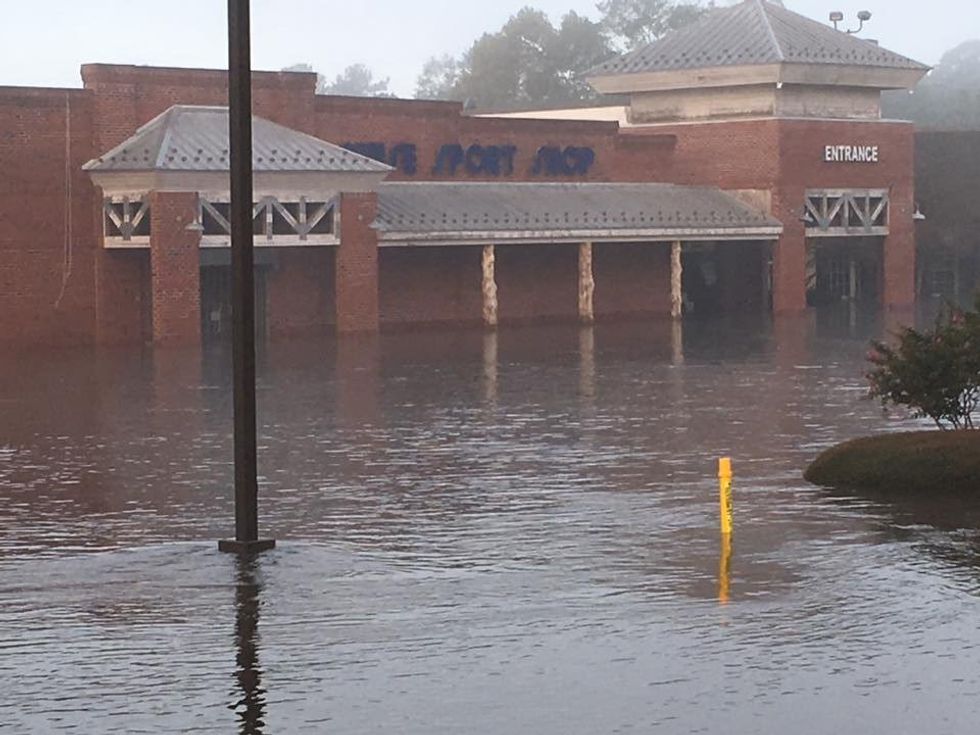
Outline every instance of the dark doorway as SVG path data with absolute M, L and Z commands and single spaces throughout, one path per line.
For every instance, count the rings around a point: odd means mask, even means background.
M 883 238 L 846 237 L 837 238 L 809 239 L 807 247 L 807 303 L 812 306 L 849 302 L 864 304 L 872 304 L 881 302 L 883 263 Z
M 231 267 L 226 265 L 206 265 L 201 267 L 200 286 L 201 330 L 202 338 L 205 343 L 231 342 Z M 256 336 L 263 339 L 266 334 L 266 276 L 267 268 L 257 267 L 255 271 L 255 306 Z
M 715 245 L 711 243 L 685 244 L 682 254 L 682 288 L 684 313 L 700 316 L 718 314 L 722 307 L 722 290 L 719 264 Z
M 720 243 L 685 243 L 682 255 L 682 294 L 685 314 L 698 316 L 756 312 L 769 309 L 771 302 L 770 250 L 768 244 L 760 242 L 724 242 Z

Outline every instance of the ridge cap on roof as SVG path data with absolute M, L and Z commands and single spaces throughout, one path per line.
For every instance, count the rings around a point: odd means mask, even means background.
M 780 62 L 786 62 L 786 57 L 778 37 L 772 25 L 771 19 L 765 5 L 770 5 L 770 3 L 759 0 L 755 0 L 756 7 L 762 17 L 763 23 L 770 41 L 775 49 L 777 57 Z
M 154 163 L 154 168 L 161 168 L 164 164 L 165 153 L 172 137 L 174 125 L 167 122 L 167 117 L 176 116 L 175 106 L 167 109 L 159 118 L 163 133 Z M 142 131 L 138 130 L 136 135 L 139 135 Z

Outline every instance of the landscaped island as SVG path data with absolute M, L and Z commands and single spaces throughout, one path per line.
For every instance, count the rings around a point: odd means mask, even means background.
M 873 369 L 866 376 L 870 385 L 870 397 L 879 399 L 885 407 L 900 406 L 918 418 L 930 417 L 939 429 L 954 429 L 881 435 L 854 440 L 829 449 L 817 458 L 805 472 L 805 478 L 812 483 L 841 489 L 898 492 L 980 492 L 980 434 L 975 417 L 980 411 L 980 299 L 978 295 L 976 308 L 972 312 L 952 307 L 943 310 L 932 329 L 921 332 L 911 328 L 904 328 L 894 334 L 897 344 L 874 341 L 868 357 Z
M 834 447 L 821 454 L 805 472 L 805 478 L 812 483 L 828 487 L 863 491 L 980 493 L 980 431 L 921 431 L 881 435 L 857 439 Z

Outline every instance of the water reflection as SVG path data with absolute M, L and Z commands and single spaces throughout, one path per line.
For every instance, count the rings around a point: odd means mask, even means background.
M 718 580 L 718 598 L 720 603 L 724 605 L 728 604 L 731 599 L 731 582 L 732 560 L 733 549 L 732 534 L 722 533 L 720 537 L 720 550 Z
M 498 394 L 499 355 L 498 334 L 496 330 L 487 330 L 483 336 L 483 367 L 484 401 L 491 408 L 496 406 Z
M 240 697 L 233 706 L 239 720 L 239 731 L 244 735 L 261 735 L 265 726 L 266 690 L 262 688 L 262 672 L 259 661 L 259 635 L 258 630 L 261 587 L 258 580 L 258 559 L 242 555 L 236 558 L 236 576 L 235 612 L 236 677 L 240 691 Z
M 874 492 L 855 493 L 842 490 L 822 490 L 830 501 L 842 507 L 880 514 L 881 520 L 875 531 L 883 543 L 907 543 L 931 562 L 938 562 L 962 575 L 967 582 L 964 587 L 980 596 L 980 498 L 945 493 L 942 488 L 936 488 L 935 492 L 927 494 L 903 492 L 899 489 L 890 493 Z
M 864 341 L 847 322 L 838 333 L 807 319 L 647 322 L 398 333 L 365 340 L 276 343 L 259 357 L 263 528 L 285 547 L 261 567 L 237 568 L 234 596 L 227 585 L 232 568 L 212 544 L 232 531 L 228 354 L 110 352 L 0 357 L 0 674 L 13 707 L 11 732 L 228 731 L 306 731 L 440 733 L 712 732 L 721 721 L 734 732 L 827 732 L 969 732 L 980 713 L 977 544 L 980 514 L 936 518 L 941 500 L 906 509 L 883 501 L 829 496 L 803 483 L 800 469 L 825 446 L 859 434 L 907 428 L 864 399 Z M 719 543 L 717 457 L 737 461 L 737 547 Z

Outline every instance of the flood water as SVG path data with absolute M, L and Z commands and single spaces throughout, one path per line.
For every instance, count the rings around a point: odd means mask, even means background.
M 863 399 L 866 339 L 880 325 L 808 321 L 686 324 L 682 334 L 661 323 L 504 328 L 495 336 L 478 331 L 430 331 L 351 340 L 274 344 L 260 355 L 261 525 L 281 546 L 249 567 L 217 552 L 214 540 L 232 534 L 229 362 L 227 350 L 6 353 L 0 363 L 0 730 L 13 733 L 258 732 L 420 733 L 959 733 L 975 731 L 980 706 L 980 511 L 859 499 L 809 487 L 800 472 L 822 447 L 859 434 L 914 427 Z M 735 537 L 730 559 L 719 539 L 716 459 L 727 454 L 735 464 Z

